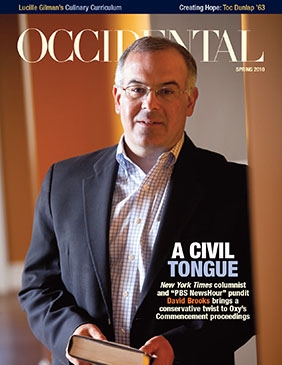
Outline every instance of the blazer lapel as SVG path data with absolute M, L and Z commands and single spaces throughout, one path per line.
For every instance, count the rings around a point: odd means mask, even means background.
M 117 164 L 115 158 L 115 148 L 110 156 L 104 156 L 94 164 L 94 174 L 86 179 L 83 180 L 83 191 L 85 224 L 87 233 L 89 248 L 94 268 L 101 290 L 106 307 L 107 306 L 109 314 L 111 314 L 111 297 L 110 274 L 109 264 L 108 243 L 108 237 L 111 203 L 115 180 L 115 176 L 117 172 Z
M 204 194 L 204 189 L 198 176 L 197 171 L 197 149 L 186 136 L 186 139 L 172 174 L 164 216 L 161 223 L 148 270 L 142 290 L 139 304 L 141 304 L 148 293 L 154 281 L 162 267 L 171 256 L 171 248 L 174 242 L 177 240 L 183 229 L 189 222 L 194 210 L 198 205 Z M 116 148 L 111 150 L 111 152 L 100 158 L 94 165 L 94 174 L 83 181 L 83 190 L 85 222 L 89 245 L 90 252 L 97 277 L 106 305 L 111 315 L 111 292 L 109 258 L 108 241 L 110 213 L 111 211 L 111 201 L 118 167 L 115 157 Z

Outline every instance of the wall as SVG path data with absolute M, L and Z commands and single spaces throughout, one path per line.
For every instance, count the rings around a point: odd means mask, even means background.
M 6 254 L 9 261 L 13 262 L 22 261 L 27 247 L 29 243 L 31 230 L 31 224 L 33 213 L 33 207 L 29 160 L 27 147 L 25 110 L 24 101 L 21 66 L 15 45 L 15 41 L 18 35 L 18 28 L 17 17 L 14 15 L 0 15 L 0 40 L 4 58 L 1 53 L 0 62 L 0 135 L 2 166 L 2 175 L 4 199 L 1 201 L 4 206 L 5 228 L 7 241 L 6 250 Z

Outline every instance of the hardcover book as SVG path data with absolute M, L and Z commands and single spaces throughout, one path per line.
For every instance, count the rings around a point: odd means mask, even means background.
M 78 359 L 94 364 L 101 365 L 120 365 L 121 363 L 124 365 L 149 365 L 151 362 L 151 357 L 143 352 L 137 349 L 127 346 L 108 341 L 97 340 L 89 337 L 81 336 L 77 335 L 73 335 L 70 339 L 68 347 L 68 351 L 71 356 Z

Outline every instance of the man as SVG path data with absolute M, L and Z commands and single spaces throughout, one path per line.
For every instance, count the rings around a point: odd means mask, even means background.
M 190 53 L 183 47 L 164 38 L 144 37 L 134 42 L 124 53 L 119 61 L 113 92 L 116 111 L 120 116 L 124 133 L 118 145 L 89 154 L 57 163 L 52 166 L 43 183 L 36 209 L 32 241 L 26 260 L 20 300 L 28 315 L 30 324 L 35 334 L 52 352 L 52 365 L 67 364 L 67 359 L 77 365 L 86 364 L 65 354 L 68 339 L 73 333 L 128 344 L 154 356 L 154 365 L 191 364 L 229 365 L 234 363 L 233 352 L 253 335 L 251 294 L 239 299 L 250 316 L 249 320 L 224 319 L 219 320 L 183 319 L 158 319 L 159 308 L 168 307 L 167 298 L 162 296 L 162 286 L 167 283 L 188 282 L 220 283 L 228 281 L 226 277 L 181 277 L 177 272 L 174 276 L 169 265 L 176 242 L 181 242 L 185 256 L 191 242 L 230 242 L 233 257 L 240 262 L 236 282 L 242 282 L 250 289 L 250 260 L 245 167 L 228 162 L 220 155 L 195 147 L 184 131 L 186 119 L 192 115 L 198 95 L 196 85 L 196 64 Z

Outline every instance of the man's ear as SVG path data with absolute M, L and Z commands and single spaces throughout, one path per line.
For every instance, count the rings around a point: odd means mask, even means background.
M 194 88 L 188 96 L 187 101 L 188 99 L 187 108 L 187 114 L 185 114 L 189 117 L 192 116 L 197 99 L 199 95 L 199 92 L 197 87 L 194 87 Z
M 114 85 L 112 91 L 113 96 L 114 98 L 115 110 L 117 114 L 120 114 L 120 101 L 121 93 L 120 91 L 121 89 Z

